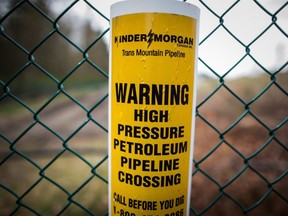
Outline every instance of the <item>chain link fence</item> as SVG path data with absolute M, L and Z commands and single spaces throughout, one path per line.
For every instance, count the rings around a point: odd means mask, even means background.
M 91 0 L 77 1 L 45 1 L 14 0 L 0 2 L 0 92 L 0 215 L 108 215 L 108 180 L 107 129 L 108 121 L 108 55 L 106 42 L 109 31 L 109 18 L 105 16 L 101 4 Z M 214 21 L 207 32 L 201 34 L 199 52 L 199 65 L 205 69 L 205 75 L 199 74 L 199 90 L 196 117 L 195 153 L 191 205 L 191 215 L 288 215 L 288 206 L 287 176 L 288 170 L 288 106 L 287 93 L 288 89 L 287 56 L 281 52 L 287 45 L 287 19 L 288 1 L 278 1 L 276 10 L 272 10 L 260 1 L 225 1 L 221 10 L 215 9 L 215 1 L 194 1 L 201 9 L 201 19 L 210 16 Z M 243 39 L 229 23 L 232 14 L 237 12 L 241 5 L 245 7 L 253 6 L 255 19 L 261 14 L 269 21 L 255 34 L 248 32 L 249 40 Z M 286 43 L 279 46 L 278 66 L 272 70 L 266 66 L 253 51 L 258 44 L 266 44 L 273 40 L 275 34 L 283 38 Z M 226 71 L 218 70 L 200 50 L 210 49 L 212 57 L 216 59 L 224 53 L 227 40 L 216 35 L 222 31 L 234 46 L 239 48 L 238 56 L 234 60 L 218 58 L 225 64 L 230 63 Z M 241 65 L 246 65 L 247 60 L 255 66 L 250 75 L 255 73 L 258 75 L 230 79 L 230 75 L 236 73 Z M 211 44 L 220 44 L 223 49 L 215 51 Z M 81 16 L 75 16 L 83 6 L 86 8 Z M 86 20 L 88 15 L 94 16 L 92 20 Z M 106 23 L 106 29 L 100 27 L 101 23 Z M 263 48 L 263 52 L 273 52 Z

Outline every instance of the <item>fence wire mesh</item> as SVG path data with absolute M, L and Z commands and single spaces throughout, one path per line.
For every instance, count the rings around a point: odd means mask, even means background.
M 109 32 L 109 19 L 95 1 L 48 1 L 17 0 L 19 1 L 1 1 L 0 6 L 0 88 L 0 215 L 108 215 L 107 137 L 108 57 L 105 38 Z M 288 1 L 282 1 L 274 12 L 261 1 L 226 1 L 222 10 L 215 10 L 215 1 L 194 1 L 201 9 L 201 19 L 211 15 L 215 22 L 207 32 L 200 37 L 200 49 L 199 64 L 206 68 L 206 76 L 200 76 L 196 117 L 195 153 L 191 205 L 191 215 L 288 215 L 288 193 L 287 189 L 288 157 L 287 141 L 288 136 L 287 71 L 287 56 L 280 56 L 278 67 L 272 70 L 263 63 L 253 51 L 258 43 L 270 43 L 263 38 L 273 39 L 274 33 L 287 39 L 287 20 L 280 18 L 287 15 Z M 244 41 L 228 23 L 231 15 L 237 11 L 240 5 L 255 7 L 255 20 L 260 12 L 268 20 L 258 33 L 251 36 L 248 41 Z M 211 44 L 218 43 L 225 48 L 226 39 L 217 37 L 218 32 L 223 31 L 235 47 L 241 47 L 238 56 L 224 72 L 219 70 L 201 53 L 201 49 L 212 49 Z M 259 72 L 257 76 L 234 79 L 229 78 L 240 66 L 248 61 L 252 62 Z M 106 22 L 106 29 L 100 28 L 93 29 L 94 23 Z M 80 16 L 73 16 L 80 11 L 79 5 L 86 6 L 85 13 Z M 84 25 L 87 16 L 96 16 Z M 213 58 L 225 51 L 219 50 Z

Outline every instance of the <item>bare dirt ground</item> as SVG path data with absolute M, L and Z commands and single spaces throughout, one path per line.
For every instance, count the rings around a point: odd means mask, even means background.
M 60 95 L 38 113 L 34 114 L 30 112 L 21 110 L 20 113 L 14 113 L 0 116 L 0 133 L 6 137 L 12 144 L 16 141 L 15 147 L 26 150 L 35 150 L 36 144 L 41 145 L 38 153 L 44 152 L 44 150 L 48 150 L 59 149 L 60 145 L 58 144 L 67 140 L 71 140 L 71 138 L 79 140 L 87 140 L 105 136 L 108 125 L 108 98 L 104 99 L 96 108 L 92 107 L 101 99 L 106 97 L 107 89 L 103 89 L 96 94 L 96 96 L 92 94 L 75 98 L 84 108 L 63 95 Z M 3 149 L 8 149 L 8 143 L 4 144 L 2 143 L 3 147 L 0 151 L 0 155 L 3 154 Z M 79 146 L 83 151 L 90 146 L 84 145 Z M 97 123 L 101 124 L 104 129 L 100 128 Z M 102 149 L 108 146 L 102 145 Z M 29 143 L 31 144 L 29 148 Z M 33 143 L 35 144 L 33 148 Z

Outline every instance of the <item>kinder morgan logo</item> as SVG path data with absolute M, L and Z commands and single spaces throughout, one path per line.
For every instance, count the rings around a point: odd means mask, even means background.
M 146 42 L 147 44 L 147 48 L 149 48 L 152 43 L 156 42 L 175 43 L 179 46 L 184 47 L 192 47 L 194 42 L 193 38 L 189 37 L 185 37 L 176 35 L 162 34 L 157 34 L 151 31 L 153 30 L 151 29 L 148 34 L 132 34 L 116 36 L 114 38 L 114 43 L 118 44 L 117 45 L 117 47 L 119 43 L 136 42 Z

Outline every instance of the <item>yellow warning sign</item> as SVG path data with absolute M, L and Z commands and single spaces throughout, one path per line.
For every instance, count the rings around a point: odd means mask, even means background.
M 187 206 L 189 202 L 190 173 L 191 165 L 191 139 L 192 107 L 194 91 L 194 77 L 196 41 L 196 20 L 190 17 L 179 15 L 163 13 L 138 13 L 119 16 L 112 19 L 111 48 L 110 115 L 110 164 L 111 168 L 110 175 L 110 197 L 112 197 L 110 214 L 124 216 L 158 216 L 177 216 L 188 215 Z

